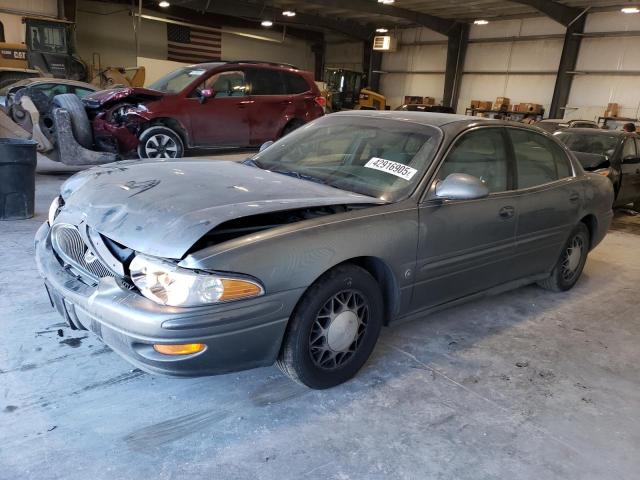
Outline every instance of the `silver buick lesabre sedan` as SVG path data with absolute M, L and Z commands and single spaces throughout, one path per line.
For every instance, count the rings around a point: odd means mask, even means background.
M 550 135 L 526 125 L 444 114 L 358 111 L 333 114 L 314 121 L 265 148 L 242 163 L 193 159 L 123 162 L 91 169 L 70 177 L 50 207 L 49 220 L 37 231 L 36 258 L 52 303 L 72 328 L 89 329 L 128 361 L 146 371 L 181 376 L 211 375 L 277 363 L 285 374 L 311 388 L 327 388 L 348 380 L 364 365 L 373 350 L 382 326 L 413 318 L 465 300 L 535 282 L 556 292 L 570 289 L 581 275 L 588 253 L 602 240 L 612 219 L 613 190 L 608 178 L 585 172 L 570 152 Z

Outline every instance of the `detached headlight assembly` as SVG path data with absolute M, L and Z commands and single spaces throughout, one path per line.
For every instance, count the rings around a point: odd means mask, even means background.
M 136 254 L 130 265 L 130 272 L 131 280 L 144 296 L 162 305 L 181 307 L 192 307 L 227 302 L 260 296 L 264 294 L 264 290 L 259 283 L 240 277 L 236 278 L 195 271 L 179 267 L 173 263 L 140 254 Z
M 49 208 L 48 213 L 48 221 L 49 225 L 52 225 L 59 212 L 60 208 L 64 205 L 64 201 L 62 200 L 61 196 L 57 196 L 52 202 Z

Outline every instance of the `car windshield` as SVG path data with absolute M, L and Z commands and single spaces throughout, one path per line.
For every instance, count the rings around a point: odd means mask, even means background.
M 174 71 L 166 75 L 155 82 L 149 85 L 150 89 L 156 90 L 164 93 L 175 94 L 180 92 L 195 80 L 205 74 L 207 70 L 202 67 L 195 66 L 193 67 L 185 67 Z
M 326 116 L 285 136 L 270 147 L 251 158 L 246 162 L 260 168 L 331 186 L 337 188 L 393 202 L 404 198 L 414 190 L 422 175 L 432 160 L 441 136 L 440 131 L 434 127 L 402 121 L 381 118 L 340 115 L 336 116 Z
M 577 132 L 567 130 L 555 134 L 555 136 L 565 144 L 571 151 L 601 155 L 610 158 L 614 153 L 620 139 L 617 135 L 595 134 L 592 132 Z

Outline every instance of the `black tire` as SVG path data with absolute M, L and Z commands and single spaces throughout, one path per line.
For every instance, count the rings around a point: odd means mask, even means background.
M 276 364 L 281 371 L 295 381 L 314 389 L 324 389 L 338 385 L 352 378 L 366 362 L 375 346 L 383 323 L 383 305 L 381 291 L 376 281 L 366 270 L 354 265 L 345 264 L 337 267 L 320 277 L 305 293 L 291 317 Z
M 287 135 L 305 124 L 303 122 L 299 120 L 291 120 L 285 127 L 282 132 L 281 138 Z
M 73 134 L 77 142 L 82 146 L 90 150 L 93 146 L 93 134 L 91 124 L 87 115 L 84 105 L 78 96 L 74 94 L 58 94 L 53 99 L 53 108 L 63 108 L 69 113 Z
M 146 128 L 139 136 L 138 155 L 141 158 L 180 158 L 184 156 L 184 144 L 179 134 L 169 127 L 162 125 L 157 125 Z
M 545 289 L 559 292 L 568 290 L 572 288 L 578 280 L 582 272 L 587 259 L 590 242 L 590 236 L 589 231 L 584 223 L 580 223 L 572 232 L 564 246 L 559 259 L 549 277 L 537 283 Z M 572 257 L 572 253 L 580 245 L 579 257 Z

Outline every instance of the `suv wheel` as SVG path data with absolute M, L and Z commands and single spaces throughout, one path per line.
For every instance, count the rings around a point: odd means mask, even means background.
M 180 136 L 175 131 L 168 127 L 164 126 L 153 126 L 144 130 L 139 137 L 138 154 L 140 158 L 161 158 L 165 159 L 170 158 L 181 158 L 184 154 L 184 145 Z

